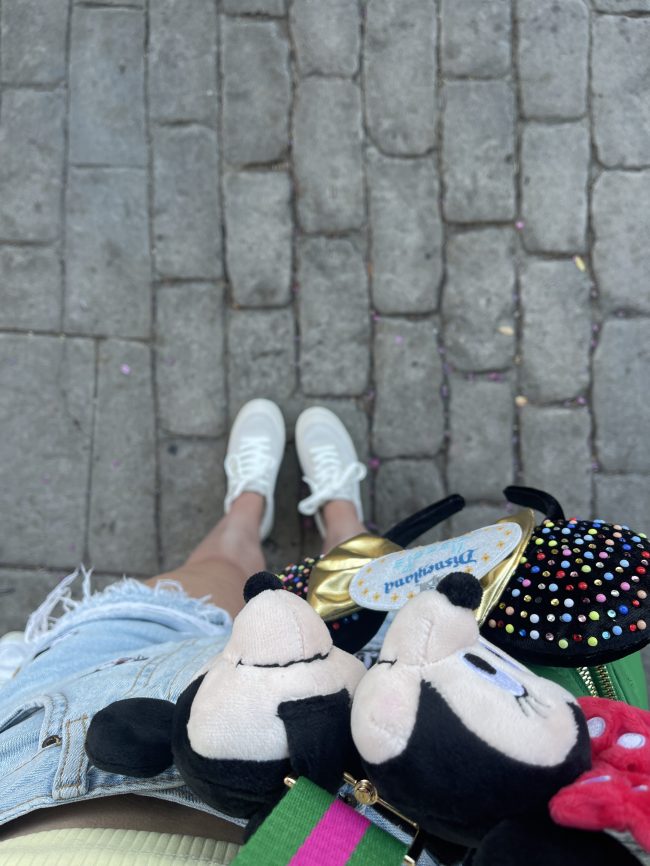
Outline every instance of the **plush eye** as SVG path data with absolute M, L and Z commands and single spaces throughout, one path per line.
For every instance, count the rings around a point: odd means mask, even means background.
M 508 674 L 501 670 L 494 668 L 491 664 L 481 657 L 472 653 L 465 653 L 462 657 L 466 665 L 485 679 L 495 684 L 501 689 L 510 693 L 516 697 L 523 697 L 526 693 L 525 687 Z

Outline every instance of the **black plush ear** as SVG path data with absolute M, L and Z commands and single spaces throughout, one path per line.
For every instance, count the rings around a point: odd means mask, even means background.
M 252 575 L 246 582 L 243 592 L 246 604 L 254 597 L 264 591 L 269 589 L 274 590 L 280 590 L 284 588 L 283 582 L 275 575 L 269 572 L 262 571 Z
M 457 606 L 472 610 L 476 610 L 480 604 L 482 596 L 482 589 L 477 579 L 470 574 L 459 572 L 453 572 L 444 577 L 436 587 L 436 590 L 446 596 L 451 603 Z
M 336 694 L 322 695 L 280 703 L 278 707 L 278 714 L 284 723 L 287 735 L 291 768 L 298 775 L 304 775 L 314 782 L 334 794 L 340 786 L 342 775 L 353 748 L 350 726 L 350 695 L 345 688 Z
M 91 721 L 85 744 L 86 752 L 92 764 L 105 771 L 133 777 L 152 777 L 162 772 L 173 764 L 171 745 L 172 723 L 175 705 L 165 700 L 142 698 L 134 698 L 115 702 L 99 711 Z

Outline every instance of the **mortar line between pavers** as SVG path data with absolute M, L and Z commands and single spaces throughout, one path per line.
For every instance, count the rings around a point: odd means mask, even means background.
M 78 563 L 71 565 L 53 566 L 50 564 L 46 565 L 4 562 L 0 564 L 0 580 L 2 579 L 1 574 L 3 569 L 9 569 L 19 571 L 36 571 L 44 574 L 56 576 L 62 573 L 69 574 L 75 571 L 78 567 Z M 140 579 L 145 579 L 151 576 L 149 573 L 130 572 L 126 574 L 122 571 L 116 571 L 92 569 L 93 576 L 96 570 L 97 573 L 110 578 L 120 579 L 125 576 Z M 0 589 L 0 595 L 4 594 L 8 594 L 6 590 Z
M 163 568 L 163 553 L 160 506 L 161 498 L 161 473 L 159 453 L 159 407 L 157 373 L 157 295 L 154 283 L 154 227 L 153 223 L 154 201 L 153 148 L 151 129 L 149 94 L 149 61 L 150 35 L 150 0 L 146 0 L 143 8 L 144 20 L 144 63 L 143 74 L 145 135 L 147 154 L 147 220 L 149 239 L 149 248 L 150 276 L 149 281 L 150 303 L 150 337 L 149 346 L 152 398 L 154 418 L 154 526 L 158 569 Z
M 586 95 L 590 142 L 590 161 L 587 180 L 587 229 L 588 271 L 591 282 L 589 293 L 591 331 L 589 348 L 588 367 L 589 379 L 586 396 L 590 422 L 590 435 L 589 442 L 591 462 L 591 498 L 589 514 L 594 516 L 596 505 L 596 473 L 599 467 L 599 461 L 597 445 L 597 422 L 593 401 L 594 379 L 594 358 L 603 321 L 599 292 L 593 264 L 593 252 L 595 236 L 592 218 L 593 193 L 598 162 L 595 141 L 595 129 L 592 93 L 593 26 L 595 17 L 590 6 L 587 11 L 589 17 L 587 67 L 587 90 Z
M 65 45 L 65 95 L 64 128 L 62 182 L 59 206 L 60 222 L 59 253 L 61 280 L 61 293 L 59 315 L 59 326 L 61 331 L 65 329 L 67 297 L 67 259 L 66 255 L 67 233 L 67 211 L 66 204 L 68 183 L 70 170 L 69 149 L 70 90 L 71 42 L 71 37 L 73 6 L 73 0 L 68 0 Z
M 85 562 L 90 562 L 90 543 L 92 492 L 96 426 L 98 395 L 99 363 L 99 341 L 93 340 L 94 360 L 94 377 L 92 403 L 90 451 L 88 459 L 88 476 L 86 494 L 86 500 L 85 517 L 86 515 L 83 549 L 83 557 Z
M 442 383 L 439 396 L 442 403 L 444 418 L 442 453 L 442 469 L 441 473 L 445 495 L 449 495 L 449 453 L 451 442 L 451 413 L 450 368 L 447 359 L 445 322 L 443 312 L 443 304 L 447 283 L 447 247 L 451 225 L 445 218 L 443 206 L 446 188 L 443 167 L 443 138 L 445 97 L 444 84 L 446 80 L 443 75 L 442 64 L 442 13 L 440 0 L 436 1 L 437 30 L 436 35 L 436 92 L 437 106 L 436 143 L 437 159 L 435 164 L 438 177 L 438 204 L 442 235 L 441 254 L 442 264 L 437 305 L 438 329 L 437 349 L 442 369 Z
M 522 410 L 516 403 L 515 396 L 522 394 L 523 344 L 524 310 L 523 309 L 520 278 L 522 259 L 527 255 L 520 232 L 515 228 L 515 243 L 517 252 L 514 257 L 515 284 L 513 298 L 513 308 L 515 335 L 512 393 L 513 407 L 512 451 L 513 484 L 525 484 L 525 468 L 523 464 L 522 431 Z M 515 144 L 516 157 L 514 162 L 515 170 L 514 178 L 515 188 L 515 222 L 522 220 L 522 191 L 521 186 L 522 164 L 522 131 L 524 123 L 523 106 L 519 75 L 519 36 L 516 0 L 511 0 L 511 65 L 516 113 L 515 128 L 516 139 Z

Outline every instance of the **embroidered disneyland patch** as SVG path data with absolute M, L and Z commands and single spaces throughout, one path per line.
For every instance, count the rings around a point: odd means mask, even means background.
M 467 572 L 480 579 L 510 554 L 517 547 L 523 532 L 517 523 L 503 522 L 476 530 L 465 535 L 437 543 L 392 553 L 372 561 L 357 572 L 352 579 L 349 590 L 351 598 L 361 607 L 383 611 L 398 609 L 419 592 L 428 589 L 434 589 L 443 577 L 452 572 Z

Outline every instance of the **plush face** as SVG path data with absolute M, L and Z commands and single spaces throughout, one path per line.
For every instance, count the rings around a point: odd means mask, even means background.
M 283 791 L 283 779 L 289 771 L 306 775 L 329 790 L 336 790 L 351 748 L 349 717 L 352 694 L 366 669 L 359 660 L 334 647 L 325 624 L 305 601 L 281 589 L 281 584 L 271 575 L 257 575 L 247 583 L 247 604 L 234 622 L 232 636 L 222 653 L 211 662 L 209 669 L 187 687 L 176 704 L 139 698 L 115 703 L 98 713 L 91 723 L 86 746 L 91 761 L 100 768 L 133 776 L 154 776 L 174 762 L 188 786 L 207 803 L 225 814 L 247 818 L 276 801 Z
M 356 691 L 352 714 L 352 735 L 369 775 L 378 786 L 382 796 L 433 833 L 471 845 L 498 820 L 545 803 L 558 788 L 575 778 L 589 763 L 589 740 L 584 720 L 571 695 L 551 681 L 541 679 L 480 637 L 472 611 L 480 599 L 480 589 L 473 576 L 449 575 L 435 591 L 422 592 L 400 610 L 386 636 L 377 666 L 367 673 Z

